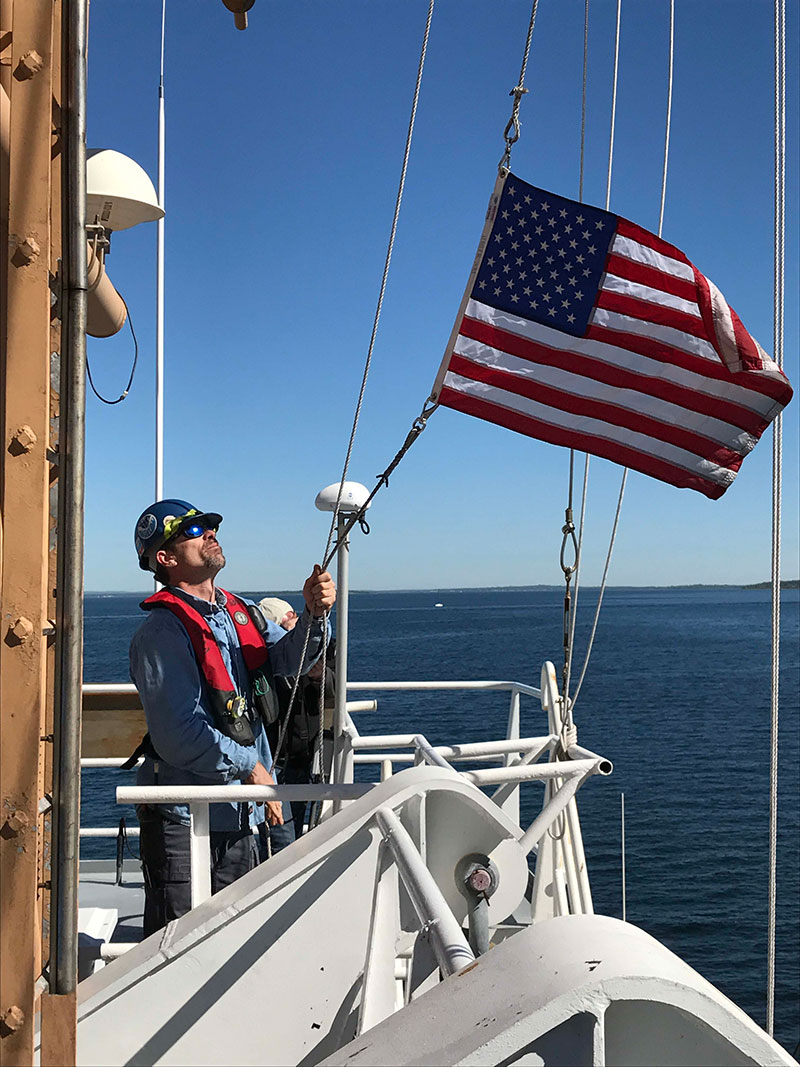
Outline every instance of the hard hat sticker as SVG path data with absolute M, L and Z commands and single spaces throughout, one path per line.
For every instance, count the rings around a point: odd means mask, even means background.
M 151 513 L 145 513 L 140 519 L 137 528 L 137 534 L 143 540 L 149 539 L 156 531 L 158 523 L 155 515 Z

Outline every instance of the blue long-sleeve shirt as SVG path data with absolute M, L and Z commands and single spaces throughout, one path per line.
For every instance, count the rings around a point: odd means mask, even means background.
M 248 777 L 258 761 L 268 769 L 271 765 L 270 749 L 261 720 L 254 721 L 255 745 L 244 747 L 221 732 L 215 725 L 205 681 L 197 662 L 188 633 L 178 618 L 169 609 L 152 609 L 132 639 L 130 650 L 130 675 L 140 694 L 152 742 L 160 758 L 157 762 L 147 756 L 137 773 L 137 783 L 143 785 L 178 785 L 232 784 Z M 215 605 L 176 588 L 168 587 L 204 616 L 220 649 L 226 667 L 238 693 L 250 698 L 249 678 L 233 621 L 225 607 L 225 595 L 217 589 Z M 270 621 L 265 636 L 273 671 L 279 675 L 296 675 L 307 628 L 311 629 L 305 670 L 312 666 L 322 650 L 322 624 L 305 610 L 294 629 L 288 632 Z M 210 805 L 210 826 L 213 831 L 233 831 L 265 821 L 264 805 L 229 802 Z M 189 820 L 188 805 L 159 805 L 160 812 L 167 817 L 187 824 Z

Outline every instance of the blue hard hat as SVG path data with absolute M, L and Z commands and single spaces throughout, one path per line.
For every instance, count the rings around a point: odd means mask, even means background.
M 153 570 L 150 560 L 150 556 L 189 525 L 201 522 L 215 529 L 222 523 L 222 516 L 216 513 L 208 513 L 196 508 L 186 500 L 166 499 L 154 503 L 143 512 L 137 521 L 134 534 L 134 540 L 140 568 L 144 570 Z

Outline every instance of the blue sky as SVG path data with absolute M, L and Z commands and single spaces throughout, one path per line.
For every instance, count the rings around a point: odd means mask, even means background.
M 316 492 L 340 476 L 385 256 L 427 2 L 257 0 L 244 34 L 218 0 L 167 0 L 166 383 L 165 492 L 225 515 L 220 537 L 229 560 L 224 582 L 234 589 L 296 589 L 324 549 L 328 519 L 313 508 Z M 529 16 L 528 0 L 437 0 L 405 194 L 383 316 L 349 476 L 370 486 L 400 445 L 429 392 L 462 296 L 496 171 Z M 766 0 L 677 0 L 674 102 L 664 234 L 717 283 L 755 337 L 772 352 L 772 195 L 773 155 L 772 4 Z M 371 510 L 371 535 L 355 534 L 350 573 L 355 588 L 453 587 L 561 582 L 558 559 L 567 485 L 568 452 L 440 408 Z M 148 588 L 132 549 L 133 522 L 154 495 L 155 225 L 116 234 L 107 269 L 131 309 L 142 355 L 133 388 L 125 403 L 106 408 L 89 394 L 87 420 L 86 587 L 91 590 Z M 758 581 L 769 577 L 771 435 L 768 431 L 720 502 L 631 474 L 610 579 L 614 585 Z M 90 23 L 89 146 L 121 150 L 156 175 L 160 0 L 92 0 Z M 666 93 L 668 4 L 666 0 L 624 0 L 611 209 L 653 230 L 658 223 Z M 533 184 L 577 198 L 584 4 L 540 3 L 513 169 Z M 592 0 L 590 29 L 585 200 L 604 205 L 615 6 L 610 0 Z M 786 371 L 798 388 L 797 94 L 788 92 Z M 621 473 L 613 463 L 591 460 L 583 582 L 595 585 L 602 571 Z M 784 416 L 784 577 L 798 575 L 798 400 Z M 97 387 L 116 397 L 127 380 L 132 344 L 127 330 L 112 340 L 90 341 L 89 353 Z M 789 4 L 787 85 L 797 85 L 798 6 Z

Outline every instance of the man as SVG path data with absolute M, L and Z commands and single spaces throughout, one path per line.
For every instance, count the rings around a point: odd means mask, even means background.
M 134 536 L 140 568 L 151 571 L 165 588 L 142 603 L 148 615 L 130 643 L 130 674 L 141 696 L 149 732 L 140 749 L 146 756 L 137 776 L 139 785 L 273 784 L 270 749 L 256 704 L 269 698 L 271 674 L 298 674 L 305 635 L 310 629 L 305 671 L 316 661 L 324 639 L 322 617 L 335 602 L 335 587 L 330 575 L 316 566 L 302 589 L 306 608 L 290 634 L 255 614 L 256 607 L 217 588 L 214 580 L 226 561 L 216 534 L 223 517 L 197 509 L 185 501 L 171 499 L 156 502 L 139 517 Z M 137 811 L 141 827 L 140 846 L 145 882 L 145 937 L 190 909 L 189 815 L 187 805 L 142 805 Z M 264 804 L 214 803 L 210 810 L 213 893 L 253 868 L 258 861 L 252 830 L 265 819 Z M 265 815 L 272 826 L 283 822 L 281 804 L 269 803 Z

